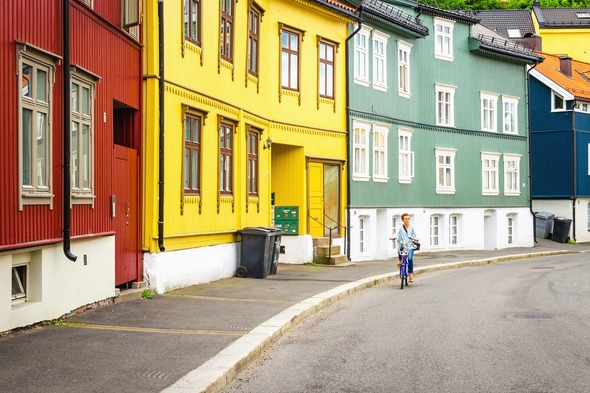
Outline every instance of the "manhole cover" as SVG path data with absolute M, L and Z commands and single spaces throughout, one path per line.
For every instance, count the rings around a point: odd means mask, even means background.
M 531 313 L 523 312 L 521 313 L 514 313 L 506 315 L 506 318 L 519 319 L 523 319 L 542 320 L 550 319 L 554 318 L 554 316 L 549 314 L 541 313 Z

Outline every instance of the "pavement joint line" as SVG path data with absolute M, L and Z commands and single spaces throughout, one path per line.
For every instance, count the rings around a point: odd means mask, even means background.
M 256 299 L 238 298 L 220 297 L 201 295 L 183 295 L 169 294 L 165 294 L 162 296 L 175 297 L 182 297 L 198 299 L 220 301 L 229 301 L 242 302 L 265 303 L 269 303 L 292 304 L 296 302 L 295 300 L 290 300 L 264 299 Z
M 57 326 L 62 326 L 75 328 L 94 329 L 99 330 L 122 331 L 133 332 L 150 333 L 173 334 L 200 335 L 221 335 L 244 336 L 248 334 L 247 332 L 216 330 L 186 329 L 155 328 L 150 328 L 126 326 L 108 325 L 83 323 L 79 322 L 65 322 L 60 324 Z
M 222 350 L 218 354 L 165 389 L 160 393 L 181 393 L 190 392 L 213 393 L 218 392 L 226 386 L 273 342 L 282 336 L 303 320 L 314 313 L 352 294 L 373 286 L 386 283 L 400 276 L 398 271 L 394 271 L 357 280 L 314 295 L 283 311 L 266 321 Z M 580 252 L 573 250 L 557 250 L 508 255 L 489 258 L 436 264 L 416 268 L 414 273 L 418 273 L 471 266 L 482 266 L 509 261 Z M 255 346 L 243 345 L 255 337 Z

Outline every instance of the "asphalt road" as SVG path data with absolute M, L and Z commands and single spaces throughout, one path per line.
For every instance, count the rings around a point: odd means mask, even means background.
M 415 283 L 401 290 L 397 281 L 367 289 L 340 301 L 309 318 L 277 342 L 247 370 L 238 376 L 223 392 L 535 392 L 590 392 L 590 261 L 588 255 L 576 254 L 553 257 L 535 258 L 495 265 L 440 271 L 417 276 Z

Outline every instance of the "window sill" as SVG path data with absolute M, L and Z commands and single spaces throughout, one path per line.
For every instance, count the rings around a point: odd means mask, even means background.
M 441 60 L 453 62 L 454 60 L 454 56 L 450 55 L 443 54 L 437 53 L 435 53 L 435 58 Z
M 369 81 L 367 80 L 355 78 L 354 81 L 354 83 L 362 86 L 367 87 L 369 86 Z
M 412 179 L 410 178 L 399 178 L 398 181 L 398 183 L 403 184 L 410 184 L 412 183 Z
M 499 195 L 499 191 L 482 191 L 482 195 L 485 196 L 497 196 Z
M 454 189 L 437 189 L 436 192 L 438 194 L 455 194 L 456 190 Z
M 384 183 L 388 182 L 389 178 L 387 177 L 379 176 L 375 176 L 374 174 L 373 179 L 373 181 L 376 182 Z
M 376 84 L 374 83 L 372 86 L 374 90 L 382 91 L 383 92 L 387 92 L 388 90 L 387 86 L 386 85 Z
M 355 181 L 364 181 L 366 182 L 370 180 L 370 178 L 369 176 L 359 175 L 353 175 L 352 180 Z
M 505 192 L 504 195 L 507 196 L 519 196 L 522 194 L 519 192 Z
M 401 97 L 409 99 L 411 98 L 411 93 L 410 93 L 403 91 L 398 90 L 398 95 Z
M 37 306 L 42 303 L 39 302 L 23 301 L 18 303 L 14 302 L 12 303 L 11 307 L 11 311 L 19 311 L 27 309 L 33 307 Z

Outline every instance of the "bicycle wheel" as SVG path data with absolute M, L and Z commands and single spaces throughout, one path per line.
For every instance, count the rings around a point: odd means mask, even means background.
M 403 289 L 404 285 L 404 278 L 406 274 L 406 265 L 405 258 L 406 257 L 402 258 L 402 263 L 400 266 L 400 271 L 399 275 L 401 284 L 401 289 Z

